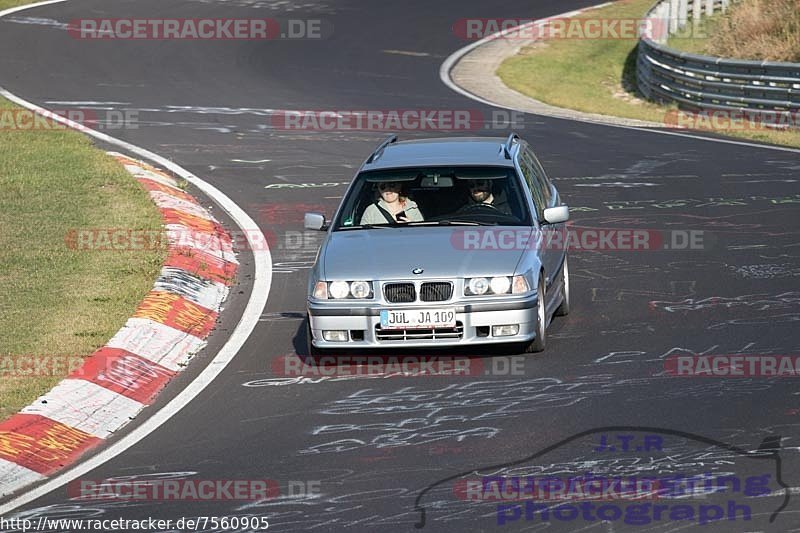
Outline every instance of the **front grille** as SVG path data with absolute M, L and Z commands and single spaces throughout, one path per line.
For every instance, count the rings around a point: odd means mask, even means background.
M 377 341 L 413 341 L 420 340 L 461 339 L 463 336 L 463 325 L 459 320 L 454 328 L 416 329 L 382 329 L 379 323 L 375 327 L 375 336 Z
M 452 297 L 453 289 L 453 284 L 450 282 L 426 282 L 421 285 L 420 294 L 420 300 L 426 302 L 435 302 L 448 300 Z
M 408 303 L 416 301 L 416 293 L 414 283 L 386 283 L 383 288 L 386 300 L 391 303 Z

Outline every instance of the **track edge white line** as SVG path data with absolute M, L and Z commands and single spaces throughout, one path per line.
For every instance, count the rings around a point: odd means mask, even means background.
M 272 262 L 270 252 L 263 239 L 258 243 L 253 236 L 261 232 L 256 222 L 228 197 L 212 185 L 165 158 L 147 150 L 71 121 L 23 99 L 0 87 L 0 95 L 20 106 L 39 113 L 101 141 L 118 147 L 163 167 L 191 183 L 216 202 L 245 233 L 254 257 L 253 288 L 242 316 L 231 335 L 215 356 L 195 379 L 163 407 L 151 415 L 140 425 L 119 440 L 84 461 L 80 462 L 33 489 L 15 497 L 0 506 L 0 516 L 37 499 L 113 459 L 155 431 L 187 405 L 222 372 L 245 343 L 256 326 L 266 304 L 272 281 Z M 21 11 L 47 5 L 66 2 L 68 0 L 49 0 L 42 2 L 11 8 L 0 12 L 0 18 Z

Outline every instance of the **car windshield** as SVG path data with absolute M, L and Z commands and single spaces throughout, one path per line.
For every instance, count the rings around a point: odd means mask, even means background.
M 435 167 L 431 168 L 409 168 L 362 172 L 356 178 L 354 185 L 343 201 L 341 210 L 333 226 L 334 230 L 361 229 L 379 226 L 474 225 L 495 225 L 526 226 L 531 224 L 531 217 L 513 168 L 503 167 Z

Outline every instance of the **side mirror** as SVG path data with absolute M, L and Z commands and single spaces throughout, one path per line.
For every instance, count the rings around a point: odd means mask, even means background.
M 325 226 L 325 217 L 323 214 L 312 212 L 304 214 L 304 228 L 311 230 L 322 230 Z
M 565 222 L 569 220 L 569 208 L 565 205 L 556 207 L 550 208 L 544 210 L 543 214 L 545 222 L 551 224 L 556 224 Z

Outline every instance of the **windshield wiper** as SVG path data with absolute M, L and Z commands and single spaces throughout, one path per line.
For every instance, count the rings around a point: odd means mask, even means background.
M 454 226 L 458 225 L 475 226 L 493 226 L 498 224 L 495 222 L 491 223 L 485 222 L 468 221 L 460 220 L 441 220 L 437 221 L 411 222 L 406 225 L 443 225 L 448 226 L 452 225 Z
M 361 225 L 345 226 L 341 226 L 336 230 L 341 230 L 364 229 L 382 229 L 394 227 L 398 227 L 398 224 L 394 224 L 390 225 L 388 224 L 382 225 L 365 224 Z

